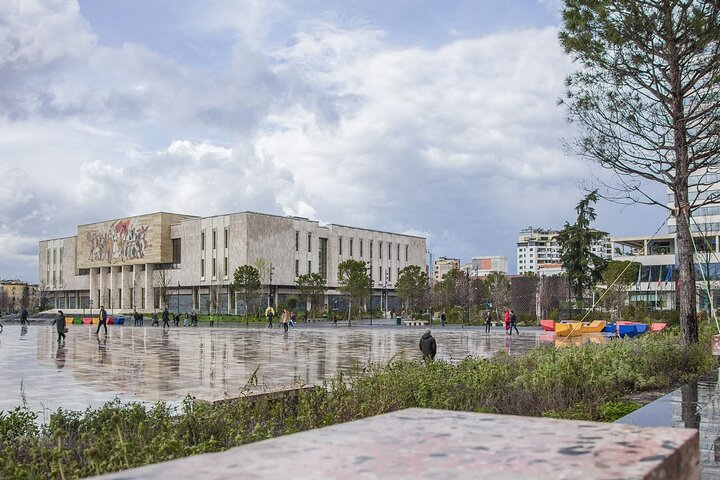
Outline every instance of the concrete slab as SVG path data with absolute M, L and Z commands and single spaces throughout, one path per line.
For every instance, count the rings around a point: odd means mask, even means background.
M 256 479 L 301 478 L 306 479 L 463 479 L 467 478 L 502 479 L 514 478 L 531 479 L 699 479 L 698 434 L 696 430 L 672 428 L 642 428 L 626 425 L 421 409 L 409 409 L 370 418 L 242 446 L 221 453 L 196 456 L 116 473 L 97 478 L 133 480 L 157 478 L 220 480 L 233 478 Z

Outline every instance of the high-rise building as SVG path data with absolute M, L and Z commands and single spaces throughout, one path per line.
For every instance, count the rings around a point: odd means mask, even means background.
M 691 205 L 707 201 L 713 202 L 701 207 L 693 212 L 690 222 L 690 231 L 694 233 L 705 234 L 713 236 L 720 231 L 720 169 L 707 169 L 707 170 L 690 175 L 688 188 L 689 200 Z M 670 216 L 667 222 L 668 228 L 668 233 L 672 234 L 676 233 L 676 220 L 674 216 Z M 668 187 L 667 192 L 667 206 L 671 209 L 675 209 L 675 198 Z
M 557 240 L 560 231 L 529 227 L 520 231 L 517 243 L 517 269 L 519 274 L 531 273 L 538 273 L 540 266 L 548 264 L 560 264 L 560 246 Z M 595 242 L 592 248 L 593 253 L 605 259 L 609 260 L 612 256 L 612 248 L 609 236 L 606 236 Z

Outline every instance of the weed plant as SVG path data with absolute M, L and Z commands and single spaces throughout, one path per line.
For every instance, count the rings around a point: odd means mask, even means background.
M 161 403 L 149 408 L 139 404 L 122 404 L 116 400 L 99 408 L 78 412 L 59 409 L 51 414 L 47 422 L 39 422 L 38 415 L 23 406 L 0 414 L 0 478 L 76 478 L 100 474 L 207 452 L 216 452 L 247 443 L 411 407 L 433 408 L 492 413 L 613 421 L 639 406 L 622 400 L 624 396 L 637 391 L 667 389 L 687 381 L 718 366 L 710 352 L 710 328 L 701 329 L 701 342 L 687 350 L 681 347 L 677 329 L 657 334 L 568 348 L 540 347 L 517 359 L 502 353 L 488 360 L 469 358 L 457 364 L 398 360 L 384 366 L 372 366 L 348 375 L 340 374 L 320 387 L 301 390 L 296 397 L 250 401 L 232 401 L 216 404 L 186 399 L 178 410 Z

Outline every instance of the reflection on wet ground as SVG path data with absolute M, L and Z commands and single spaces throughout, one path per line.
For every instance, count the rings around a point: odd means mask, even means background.
M 718 387 L 720 376 L 720 370 L 709 374 L 670 393 L 622 418 L 616 422 L 640 426 L 656 426 L 699 429 L 700 438 L 700 463 L 702 479 L 720 479 L 720 401 Z
M 0 410 L 10 409 L 22 403 L 22 395 L 32 410 L 64 408 L 77 410 L 99 405 L 116 397 L 123 401 L 177 401 L 189 394 L 199 398 L 211 400 L 235 396 L 246 387 L 255 372 L 258 386 L 275 387 L 297 383 L 319 383 L 343 371 L 372 364 L 383 364 L 398 356 L 410 359 L 421 359 L 418 343 L 424 328 L 380 326 L 334 327 L 327 325 L 301 326 L 284 335 L 281 329 L 249 328 L 206 328 L 110 327 L 107 336 L 97 337 L 93 326 L 71 325 L 64 346 L 58 347 L 54 327 L 8 325 L 0 336 L 0 390 Z M 431 329 L 438 343 L 438 358 L 456 362 L 468 356 L 489 357 L 502 350 L 512 355 L 523 354 L 541 344 L 564 346 L 586 341 L 604 341 L 603 337 L 562 339 L 536 329 L 521 329 L 521 335 L 507 336 L 502 329 L 495 329 L 487 335 L 483 328 L 438 327 Z

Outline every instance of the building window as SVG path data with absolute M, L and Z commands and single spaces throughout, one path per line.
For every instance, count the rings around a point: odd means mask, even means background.
M 228 257 L 224 257 L 224 266 L 223 270 L 224 272 L 224 276 L 227 277 L 228 275 Z
M 57 249 L 54 248 L 53 251 L 53 264 L 54 266 L 57 262 Z
M 295 231 L 295 251 L 298 252 L 299 250 L 299 231 Z
M 63 257 L 63 247 L 60 247 L 59 252 L 59 261 L 60 269 L 62 269 Z
M 212 277 L 215 277 L 216 275 L 216 260 L 214 256 L 212 259 Z
M 353 255 L 353 238 L 350 238 L 349 241 L 349 256 L 352 257 Z
M 201 250 L 205 250 L 205 231 L 202 231 L 201 234 Z
M 339 255 L 342 256 L 343 254 L 343 248 L 342 237 L 339 237 L 338 240 L 338 245 Z
M 308 233 L 307 244 L 307 251 L 310 252 L 311 252 L 311 244 L 312 234 L 310 233 Z
M 228 242 L 229 240 L 229 229 L 230 228 L 226 227 L 224 229 L 224 248 L 229 248 Z
M 47 249 L 47 265 L 49 271 L 51 260 L 51 253 L 50 249 Z
M 360 258 L 363 258 L 363 239 L 360 239 L 359 242 L 359 250 L 360 248 L 359 254 Z
M 407 263 L 408 259 L 409 249 L 409 245 L 405 245 L 405 260 Z
M 382 256 L 383 248 L 382 241 L 379 241 L 379 258 L 381 259 L 384 257 Z
M 145 288 L 141 288 L 141 308 L 144 309 L 145 309 Z
M 397 254 L 396 258 L 399 262 L 400 258 L 400 245 L 398 242 L 397 247 Z
M 372 259 L 373 257 L 373 242 L 371 239 L 369 246 L 369 258 Z
M 297 258 L 295 261 L 295 277 L 298 277 L 299 275 L 299 261 Z
M 382 266 L 378 266 L 378 281 L 381 282 L 382 282 L 383 278 L 382 277 Z
M 146 271 L 146 266 L 147 265 L 143 264 L 141 266 L 141 271 L 144 271 L 142 272 Z
M 172 263 L 178 265 L 181 263 L 181 239 L 177 238 L 179 239 L 172 239 Z
M 215 250 L 216 250 L 217 246 L 217 231 L 218 230 L 214 229 L 212 231 L 212 249 Z
M 205 277 L 205 259 L 201 259 L 201 263 L 200 268 L 201 277 Z
M 310 273 L 312 272 L 311 261 L 308 261 L 307 264 L 307 272 Z
M 391 242 L 388 242 L 388 260 L 391 260 L 391 248 L 392 246 Z
M 388 283 L 390 283 L 392 282 L 391 269 L 389 266 L 387 270 L 387 275 Z

